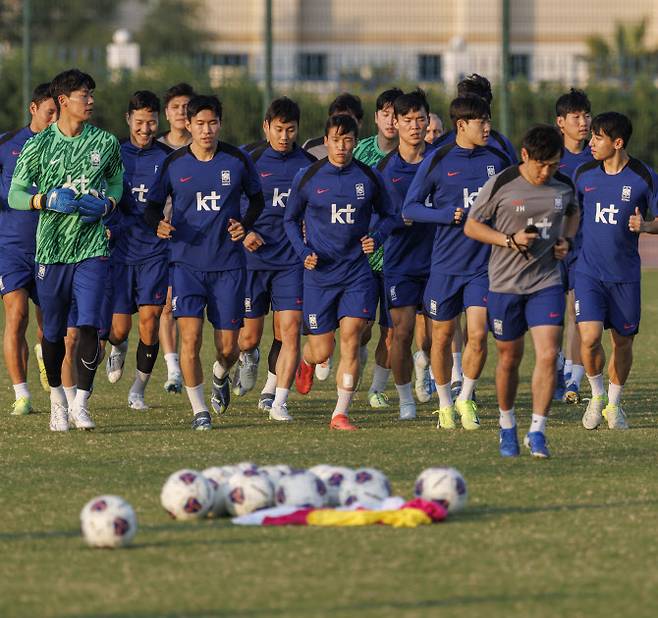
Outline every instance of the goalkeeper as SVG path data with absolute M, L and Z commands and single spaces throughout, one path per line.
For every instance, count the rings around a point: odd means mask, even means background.
M 87 409 L 95 372 L 100 357 L 98 333 L 101 304 L 108 271 L 109 248 L 104 223 L 112 213 L 123 191 L 123 168 L 118 141 L 113 135 L 87 123 L 93 111 L 95 82 L 91 76 L 72 68 L 56 76 L 51 83 L 51 93 L 59 113 L 58 120 L 26 143 L 18 159 L 9 194 L 9 205 L 16 210 L 40 210 L 36 241 L 36 287 L 43 314 L 43 358 L 51 391 L 50 430 L 67 432 L 70 423 L 78 429 L 93 429 L 95 425 Z M 61 379 L 61 369 L 65 354 L 65 339 L 69 309 L 73 301 L 77 305 L 79 336 L 77 359 L 78 388 L 73 405 L 69 410 Z M 29 190 L 35 184 L 38 192 L 33 196 Z

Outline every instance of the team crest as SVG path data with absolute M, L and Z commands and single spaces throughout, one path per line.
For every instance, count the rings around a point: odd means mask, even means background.
M 316 329 L 318 328 L 317 319 L 317 314 L 309 314 L 309 325 L 310 329 Z
M 631 198 L 631 186 L 623 186 L 622 191 L 621 197 L 621 201 L 624 201 L 629 202 Z
M 221 173 L 221 182 L 222 186 L 230 186 L 231 182 L 230 170 L 222 170 Z
M 363 183 L 357 183 L 355 186 L 355 190 L 357 199 L 364 199 L 365 197 L 365 188 Z
M 43 280 L 45 276 L 46 272 L 46 267 L 44 264 L 40 264 L 38 268 L 37 274 L 37 278 L 41 280 Z
M 172 298 L 171 304 L 172 306 L 172 311 L 176 311 L 177 307 L 177 296 L 173 297 Z
M 430 303 L 430 314 L 433 315 L 437 315 L 437 304 L 436 300 L 431 300 Z
M 90 163 L 92 167 L 99 167 L 101 162 L 101 156 L 99 152 L 95 150 L 90 153 Z
M 554 209 L 557 210 L 562 210 L 563 206 L 563 200 L 561 194 L 560 196 L 556 196 L 554 199 Z
M 5 287 L 4 285 L 3 278 L 4 277 L 0 276 L 0 291 L 4 291 Z
M 494 330 L 494 334 L 498 336 L 502 336 L 503 334 L 503 324 L 502 320 L 498 319 L 494 319 L 493 322 Z
M 495 167 L 494 165 L 488 165 L 487 168 L 487 173 L 489 177 L 493 176 L 496 174 Z
M 245 313 L 246 312 L 251 312 L 252 308 L 251 302 L 251 298 L 247 298 L 247 296 L 244 300 Z

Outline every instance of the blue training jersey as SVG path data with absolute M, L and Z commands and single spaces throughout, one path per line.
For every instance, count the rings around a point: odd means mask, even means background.
M 124 175 L 124 189 L 119 206 L 120 220 L 116 228 L 116 240 L 112 255 L 113 262 L 127 264 L 136 264 L 153 259 L 163 259 L 168 255 L 169 245 L 167 241 L 156 237 L 144 220 L 144 212 L 159 170 L 172 150 L 160 142 L 154 141 L 149 148 L 140 148 L 132 144 L 130 140 L 125 140 L 120 145 L 121 155 L 125 170 Z
M 488 140 L 487 145 L 496 149 L 504 153 L 509 159 L 512 165 L 518 163 L 518 159 L 516 151 L 510 140 L 503 134 L 491 128 Z M 455 141 L 455 133 L 454 129 L 439 136 L 433 143 L 435 147 L 440 148 L 447 144 Z
M 188 146 L 171 153 L 164 162 L 152 189 L 149 201 L 157 203 L 163 207 L 167 196 L 172 196 L 172 225 L 175 229 L 170 242 L 170 263 L 179 263 L 204 272 L 232 270 L 246 267 L 242 241 L 233 242 L 228 232 L 229 219 L 241 220 L 240 200 L 243 193 L 250 197 L 261 194 L 261 187 L 257 172 L 249 156 L 236 147 L 219 141 L 214 157 L 208 161 L 199 161 Z
M 574 176 L 577 198 L 581 207 L 582 225 L 582 243 L 576 265 L 576 271 L 605 282 L 638 282 L 641 276 L 641 263 L 638 247 L 639 234 L 630 231 L 628 225 L 630 216 L 634 214 L 637 207 L 644 217 L 649 214 L 655 217 L 658 213 L 658 178 L 651 168 L 637 159 L 632 158 L 618 175 L 605 173 L 603 162 L 593 161 L 578 168 Z
M 453 142 L 445 145 L 424 160 L 414 178 L 407 194 L 402 211 L 404 218 L 422 222 L 432 222 L 437 224 L 432 253 L 431 270 L 446 275 L 472 275 L 487 271 L 491 246 L 464 236 L 463 228 L 469 209 L 488 179 L 511 165 L 511 161 L 501 150 L 488 146 L 465 149 Z M 457 208 L 465 209 L 461 224 L 454 224 L 454 216 Z M 431 207 L 426 207 L 429 196 Z
M 18 252 L 23 255 L 34 256 L 36 252 L 36 233 L 39 217 L 39 211 L 28 210 L 24 211 L 10 208 L 8 202 L 8 196 L 12 178 L 17 160 L 25 143 L 36 134 L 27 126 L 20 129 L 6 133 L 0 136 L 0 250 L 9 250 Z M 32 187 L 29 192 L 36 193 L 36 187 Z
M 265 207 L 252 229 L 263 238 L 265 244 L 253 252 L 245 250 L 247 270 L 285 270 L 299 265 L 300 260 L 285 232 L 283 222 L 286 205 L 291 189 L 293 180 L 298 171 L 317 161 L 315 157 L 296 145 L 290 153 L 278 152 L 266 142 L 248 151 L 259 175 L 264 197 Z M 248 206 L 248 200 L 243 197 L 241 210 L 244 216 Z
M 367 257 L 362 251 L 361 238 L 368 235 L 373 214 L 380 215 L 379 223 L 370 233 L 379 247 L 398 222 L 391 202 L 379 172 L 354 159 L 345 167 L 336 167 L 325 158 L 298 172 L 293 182 L 284 217 L 285 230 L 296 252 L 302 260 L 315 252 L 319 258 L 315 270 L 305 270 L 305 282 L 318 286 L 343 286 L 362 277 L 371 277 L 371 271 Z

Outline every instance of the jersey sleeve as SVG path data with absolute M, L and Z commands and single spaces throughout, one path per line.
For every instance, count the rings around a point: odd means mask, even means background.
M 259 176 L 253 161 L 250 156 L 245 154 L 244 159 L 245 173 L 242 179 L 242 190 L 249 198 L 263 191 L 262 190 Z
M 27 141 L 23 147 L 19 156 L 13 175 L 7 198 L 10 208 L 21 210 L 29 210 L 32 193 L 30 189 L 33 184 L 38 185 L 39 169 L 39 149 L 36 143 L 36 140 L 32 138 Z
M 479 222 L 486 222 L 492 219 L 495 213 L 498 203 L 497 195 L 492 195 L 493 191 L 498 175 L 490 178 L 483 186 L 468 213 L 468 217 Z
M 380 217 L 371 235 L 375 240 L 377 245 L 381 245 L 394 229 L 403 225 L 399 212 L 397 212 L 386 186 L 383 176 L 376 168 L 372 168 L 375 179 L 377 195 L 373 203 L 373 208 Z
M 302 169 L 294 177 L 289 197 L 286 205 L 284 217 L 284 227 L 286 234 L 292 245 L 295 251 L 302 261 L 314 252 L 305 244 L 302 232 L 302 224 L 306 207 L 306 200 L 304 187 L 300 188 L 301 181 L 305 175 L 307 169 Z
M 425 159 L 421 164 L 413 179 L 406 196 L 402 209 L 403 218 L 416 222 L 426 222 L 447 225 L 452 224 L 456 208 L 436 208 L 432 200 L 428 201 L 428 197 L 432 196 L 436 189 L 433 171 L 437 168 L 433 164 L 434 156 Z M 425 205 L 431 203 L 431 208 Z
M 121 157 L 120 146 L 117 139 L 114 137 L 110 144 L 110 152 L 104 175 L 107 183 L 107 196 L 115 199 L 118 204 L 122 196 L 124 188 L 123 186 L 124 168 L 123 162 Z

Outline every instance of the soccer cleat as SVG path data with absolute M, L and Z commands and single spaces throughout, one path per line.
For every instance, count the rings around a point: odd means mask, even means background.
M 437 428 L 446 429 L 456 429 L 455 416 L 455 409 L 454 405 L 450 405 L 439 409 L 432 412 L 432 414 L 437 414 L 438 416 Z
M 272 405 L 269 411 L 269 416 L 270 420 L 278 421 L 283 422 L 289 422 L 293 421 L 293 417 L 289 413 L 287 409 L 287 405 L 288 404 L 284 403 L 279 405 Z
M 258 405 L 258 409 L 268 411 L 270 410 L 274 401 L 275 395 L 272 393 L 261 393 L 259 397 Z
M 430 380 L 429 375 L 429 369 L 424 369 L 426 370 L 416 372 L 415 389 L 416 397 L 419 403 L 425 403 L 430 401 L 431 397 L 429 385 Z
M 347 431 L 352 431 L 360 429 L 354 425 L 350 423 L 348 416 L 344 414 L 339 414 L 332 418 L 330 425 L 330 429 L 336 430 Z
M 456 401 L 454 405 L 456 410 L 460 416 L 462 427 L 467 430 L 475 430 L 480 428 L 480 422 L 477 413 L 477 404 L 472 400 L 464 400 L 462 401 Z
M 409 403 L 400 404 L 399 420 L 414 420 L 416 417 L 416 406 L 414 402 L 407 402 Z
M 557 401 L 561 402 L 564 400 L 566 392 L 566 386 L 565 379 L 563 371 L 559 370 L 557 372 L 557 377 L 556 386 L 553 395 L 553 401 Z
M 312 388 L 315 368 L 315 365 L 307 363 L 303 358 L 300 362 L 295 375 L 295 385 L 298 392 L 303 395 L 308 394 Z
M 39 371 L 39 377 L 40 383 L 45 392 L 49 392 L 50 388 L 47 377 L 45 366 L 43 359 L 42 351 L 42 347 L 40 343 L 34 345 L 34 350 L 38 365 Z
M 318 380 L 323 381 L 327 380 L 329 378 L 332 368 L 332 357 L 329 357 L 326 361 L 315 366 L 315 376 Z
M 520 447 L 519 445 L 516 426 L 509 429 L 500 429 L 499 434 L 499 452 L 502 457 L 515 457 L 520 455 Z
M 96 426 L 94 422 L 91 418 L 87 409 L 83 407 L 80 407 L 74 404 L 69 411 L 69 419 L 75 428 L 83 430 L 93 430 Z
M 192 429 L 198 431 L 207 431 L 212 429 L 211 417 L 208 411 L 203 411 L 195 414 L 192 423 Z
M 616 405 L 608 403 L 602 411 L 602 415 L 607 421 L 609 429 L 623 430 L 630 429 L 624 412 L 620 405 Z
M 164 384 L 164 390 L 169 393 L 181 394 L 182 390 L 182 376 L 180 372 L 176 372 L 168 376 L 167 380 Z
M 216 414 L 221 414 L 225 413 L 230 404 L 231 386 L 231 382 L 227 373 L 220 381 L 213 373 L 211 405 Z
M 257 380 L 258 368 L 260 357 L 259 349 L 255 348 L 252 353 L 249 353 L 241 352 L 238 363 L 239 379 L 240 388 L 242 392 L 241 394 L 244 394 L 252 390 L 255 386 Z M 255 360 L 251 357 L 253 353 Z
M 389 400 L 386 394 L 382 392 L 371 391 L 368 395 L 368 400 L 371 408 L 376 409 L 384 409 L 390 407 Z
M 109 382 L 113 384 L 119 381 L 122 376 L 126 356 L 128 349 L 128 342 L 126 341 L 117 346 L 112 346 L 111 350 L 106 362 L 106 372 Z
M 607 403 L 607 395 L 601 395 L 593 396 L 589 401 L 582 418 L 582 423 L 585 429 L 590 430 L 596 429 L 602 423 L 602 412 Z
M 49 426 L 51 431 L 60 432 L 65 432 L 69 430 L 69 416 L 67 407 L 58 403 L 51 403 L 50 425 Z
M 451 383 L 451 396 L 454 402 L 459 395 L 461 391 L 462 385 L 462 381 L 456 381 Z
M 31 413 L 33 409 L 31 403 L 30 398 L 24 396 L 17 399 L 12 405 L 12 410 L 10 414 L 16 416 L 20 416 L 27 415 Z
M 574 382 L 570 383 L 567 383 L 564 396 L 564 402 L 568 404 L 578 404 L 581 400 L 578 385 Z
M 140 411 L 144 411 L 149 409 L 149 406 L 145 402 L 144 395 L 139 393 L 129 392 L 128 397 L 128 404 L 129 408 Z
M 538 458 L 550 458 L 550 453 L 547 447 L 547 441 L 544 433 L 538 431 L 527 433 L 524 439 L 524 445 L 529 448 L 531 456 Z
M 232 383 L 232 392 L 237 398 L 242 396 L 247 393 L 242 387 L 240 381 L 240 369 L 239 365 L 236 365 L 231 381 Z

